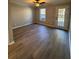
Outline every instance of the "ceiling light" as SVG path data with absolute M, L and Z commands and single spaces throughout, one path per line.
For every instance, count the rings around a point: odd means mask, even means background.
M 35 3 L 35 6 L 38 7 L 41 5 L 39 3 Z

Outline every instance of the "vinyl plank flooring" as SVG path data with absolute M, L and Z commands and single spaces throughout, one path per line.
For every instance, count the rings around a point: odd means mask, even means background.
M 9 59 L 70 59 L 70 55 L 69 42 L 68 32 L 62 30 L 49 28 L 45 26 L 33 24 L 32 25 L 21 27 L 14 30 L 13 31 L 14 38 L 15 42 L 13 45 L 10 45 L 8 51 L 9 51 L 8 54 Z

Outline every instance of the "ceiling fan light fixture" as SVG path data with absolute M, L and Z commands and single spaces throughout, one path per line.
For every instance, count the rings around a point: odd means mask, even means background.
M 38 7 L 41 5 L 39 3 L 35 3 L 35 6 Z
M 44 0 L 35 0 L 34 2 L 34 6 L 37 7 L 41 6 L 42 5 L 46 3 L 42 1 Z

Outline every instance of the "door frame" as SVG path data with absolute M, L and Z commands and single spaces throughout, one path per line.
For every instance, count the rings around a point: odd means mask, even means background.
M 56 9 L 56 27 L 61 29 L 68 30 L 69 29 L 68 26 L 69 28 L 70 18 L 70 14 L 67 14 L 70 12 L 69 5 L 68 6 L 66 5 L 64 6 L 57 6 Z M 64 27 L 63 28 L 59 27 L 57 23 L 59 22 L 57 22 L 58 20 L 58 9 L 62 9 L 63 8 L 67 9 L 65 11 L 65 16 L 64 23 Z

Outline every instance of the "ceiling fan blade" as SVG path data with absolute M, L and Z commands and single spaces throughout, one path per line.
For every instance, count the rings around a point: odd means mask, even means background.
M 37 3 L 35 1 L 32 3 Z
M 37 1 L 41 1 L 39 0 L 34 0 Z
M 46 2 L 42 2 L 39 4 L 44 4 Z

